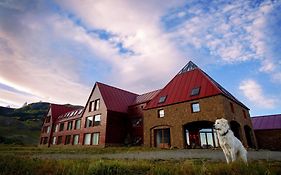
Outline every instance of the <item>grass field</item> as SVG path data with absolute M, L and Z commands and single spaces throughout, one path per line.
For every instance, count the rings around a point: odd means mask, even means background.
M 139 147 L 123 148 L 125 147 L 99 149 L 87 148 L 50 148 L 52 149 L 33 147 L 14 147 L 0 146 L 0 174 L 9 174 L 13 175 L 22 174 L 82 174 L 103 174 L 105 175 L 110 174 L 123 175 L 147 174 L 151 175 L 174 174 L 192 174 L 196 175 L 219 174 L 244 175 L 242 174 L 252 175 L 265 174 L 276 175 L 281 174 L 281 162 L 275 161 L 255 161 L 251 162 L 247 165 L 239 162 L 228 165 L 224 162 L 217 161 L 217 162 L 199 159 L 177 160 L 170 159 L 168 160 L 131 160 L 121 159 L 115 160 L 103 159 L 71 160 L 73 159 L 65 160 L 54 160 L 48 159 L 44 160 L 32 157 L 32 155 L 43 153 L 51 154 L 56 153 L 66 154 L 64 153 L 78 154 L 86 152 L 90 154 L 96 154 L 113 153 L 156 150 L 154 149 Z

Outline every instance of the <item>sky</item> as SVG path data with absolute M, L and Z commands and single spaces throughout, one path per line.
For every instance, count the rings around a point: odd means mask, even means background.
M 29 103 L 43 101 L 61 104 L 69 103 L 84 106 L 96 81 L 108 84 L 139 94 L 162 88 L 191 60 L 249 108 L 251 116 L 281 113 L 281 1 L 227 0 L 216 1 L 202 0 L 177 1 L 165 0 L 124 0 L 120 1 L 104 0 L 0 0 L 0 106 L 21 107 L 25 102 Z

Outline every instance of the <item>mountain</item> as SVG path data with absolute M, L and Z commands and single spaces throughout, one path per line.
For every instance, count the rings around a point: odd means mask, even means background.
M 32 103 L 27 105 L 27 104 L 20 108 L 16 108 L 0 107 L 0 144 L 11 144 L 32 145 L 37 145 L 39 140 L 40 133 L 44 117 L 47 115 L 48 110 L 50 103 L 46 102 L 40 102 L 36 103 Z M 66 104 L 70 106 L 74 105 Z M 73 106 L 76 107 L 78 106 Z

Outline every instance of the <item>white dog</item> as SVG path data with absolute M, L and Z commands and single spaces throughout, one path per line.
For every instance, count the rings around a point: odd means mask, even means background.
M 228 124 L 228 122 L 226 119 L 222 118 L 223 119 L 218 119 L 216 120 L 214 125 L 214 129 L 217 130 L 218 140 L 219 138 L 219 143 L 225 155 L 227 163 L 233 162 L 236 161 L 238 155 L 246 164 L 247 162 L 247 152 L 246 150 L 238 138 L 235 137 Z

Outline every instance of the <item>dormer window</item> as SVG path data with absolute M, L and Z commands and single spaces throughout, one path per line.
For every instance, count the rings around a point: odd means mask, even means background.
M 195 87 L 197 88 L 193 88 L 190 95 L 191 96 L 199 95 L 200 91 L 200 87 Z
M 166 99 L 167 96 L 162 96 L 159 98 L 159 102 L 157 103 L 164 103 Z

